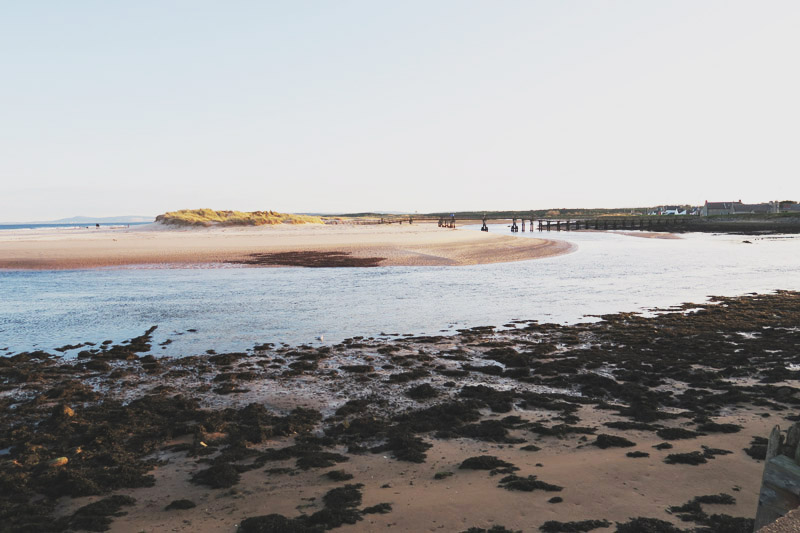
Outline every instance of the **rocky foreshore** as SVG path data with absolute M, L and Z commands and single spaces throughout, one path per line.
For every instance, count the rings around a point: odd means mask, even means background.
M 600 321 L 567 326 L 520 321 L 503 328 L 475 327 L 452 336 L 398 337 L 391 341 L 357 338 L 324 347 L 259 345 L 244 353 L 209 353 L 169 359 L 150 356 L 152 330 L 121 344 L 86 345 L 74 360 L 43 352 L 20 353 L 0 360 L 0 531 L 221 531 L 264 532 L 377 531 L 504 531 L 751 532 L 767 432 L 773 424 L 798 420 L 800 352 L 800 293 L 786 291 L 686 305 L 647 317 L 628 313 L 603 316 Z

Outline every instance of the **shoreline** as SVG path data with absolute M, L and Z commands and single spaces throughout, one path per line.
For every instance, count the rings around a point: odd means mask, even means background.
M 0 270 L 55 270 L 158 265 L 169 267 L 208 264 L 231 264 L 260 266 L 456 266 L 528 260 L 565 254 L 576 249 L 571 243 L 546 239 L 519 239 L 509 236 L 439 228 L 431 224 L 403 225 L 285 225 L 264 227 L 173 228 L 154 224 L 144 227 L 86 230 L 45 231 L 13 230 L 0 234 Z
M 246 352 L 157 359 L 149 354 L 152 330 L 125 343 L 89 346 L 71 361 L 39 352 L 0 359 L 0 416 L 7 431 L 0 433 L 0 473 L 10 488 L 2 502 L 14 523 L 74 524 L 86 514 L 79 509 L 114 495 L 126 515 L 108 518 L 112 531 L 231 531 L 260 517 L 263 523 L 341 531 L 458 531 L 501 524 L 512 530 L 535 531 L 546 521 L 608 520 L 597 532 L 613 531 L 613 523 L 644 517 L 689 527 L 667 508 L 682 505 L 696 496 L 726 493 L 735 504 L 702 504 L 707 515 L 723 514 L 743 525 L 754 516 L 763 463 L 750 456 L 760 451 L 752 437 L 765 437 L 773 425 L 796 419 L 798 376 L 786 366 L 796 363 L 793 328 L 800 319 L 800 293 L 780 291 L 774 294 L 716 299 L 647 317 L 623 313 L 603 316 L 603 321 L 566 326 L 519 320 L 511 331 L 477 326 L 450 336 L 405 337 L 387 341 L 358 338 L 320 347 L 260 345 Z M 465 459 L 486 456 L 505 462 L 483 470 L 462 468 Z M 196 508 L 164 510 L 167 503 L 188 499 Z M 353 504 L 331 506 L 332 492 Z M 700 464 L 668 464 L 670 456 Z

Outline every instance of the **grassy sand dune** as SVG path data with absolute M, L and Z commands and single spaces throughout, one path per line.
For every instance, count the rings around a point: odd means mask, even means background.
M 216 225 L 233 226 L 251 226 L 285 224 L 323 224 L 322 217 L 281 213 L 270 211 L 260 211 L 248 212 L 206 209 L 187 209 L 165 213 L 156 217 L 156 222 L 172 225 L 185 226 L 212 226 Z

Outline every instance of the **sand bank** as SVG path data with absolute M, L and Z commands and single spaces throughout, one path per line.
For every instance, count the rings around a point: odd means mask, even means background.
M 453 266 L 525 260 L 567 253 L 574 247 L 568 243 L 541 239 L 523 239 L 460 229 L 444 229 L 432 224 L 396 225 L 297 225 L 265 226 L 249 228 L 175 229 L 157 224 L 147 226 L 114 229 L 24 230 L 1 232 L 0 237 L 0 269 L 70 269 L 138 265 L 164 265 L 250 263 L 261 254 L 288 254 L 297 252 L 342 253 L 357 259 L 373 259 L 374 264 L 382 266 Z M 254 262 L 265 266 L 287 263 L 267 260 Z

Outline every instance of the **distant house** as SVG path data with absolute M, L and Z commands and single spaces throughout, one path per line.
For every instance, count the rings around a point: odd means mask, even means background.
M 781 207 L 780 211 L 782 212 L 791 213 L 800 213 L 800 204 L 785 204 Z
M 701 212 L 702 216 L 726 215 L 743 214 L 758 214 L 777 213 L 779 209 L 778 204 L 775 202 L 756 204 L 745 204 L 740 200 L 736 202 L 710 202 L 706 201 Z
M 660 214 L 665 215 L 687 215 L 686 209 L 680 206 L 663 206 Z
M 648 212 L 648 215 L 687 215 L 687 210 L 685 206 L 659 206 L 652 209 Z

